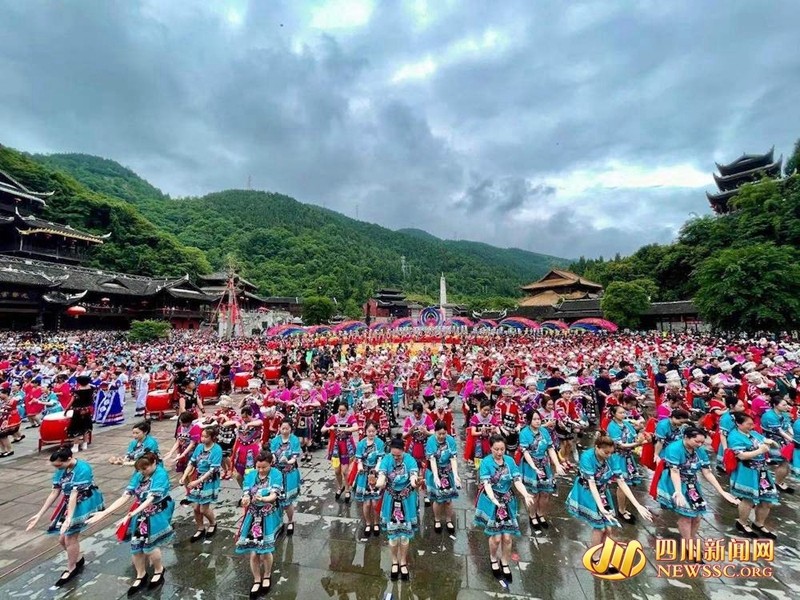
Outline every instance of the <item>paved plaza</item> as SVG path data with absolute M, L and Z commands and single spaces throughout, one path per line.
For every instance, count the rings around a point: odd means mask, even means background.
M 678 538 L 674 515 L 662 511 L 648 498 L 646 503 L 656 515 L 653 524 L 625 525 L 618 533 L 620 540 L 639 539 L 649 563 L 643 572 L 627 581 L 609 582 L 594 578 L 582 565 L 582 557 L 588 546 L 589 528 L 567 515 L 563 504 L 572 479 L 560 478 L 557 498 L 553 498 L 551 528 L 543 535 L 531 538 L 526 516 L 521 517 L 523 535 L 516 540 L 512 582 L 507 588 L 492 577 L 485 535 L 471 526 L 476 485 L 473 473 L 461 462 L 464 490 L 455 505 L 458 523 L 455 537 L 434 533 L 432 510 L 421 506 L 422 528 L 411 544 L 410 582 L 389 581 L 390 556 L 385 537 L 361 541 L 360 506 L 334 501 L 333 475 L 320 450 L 311 465 L 302 468 L 303 484 L 294 537 L 280 537 L 276 550 L 273 586 L 267 598 L 360 599 L 376 598 L 413 599 L 532 598 L 578 600 L 594 598 L 652 600 L 722 598 L 786 600 L 800 596 L 800 527 L 797 521 L 800 495 L 782 497 L 782 504 L 773 510 L 772 526 L 780 533 L 775 549 L 774 577 L 767 579 L 669 579 L 656 577 L 654 551 L 656 537 Z M 52 469 L 48 462 L 49 452 L 35 452 L 35 430 L 27 430 L 28 436 L 13 459 L 0 462 L 0 599 L 28 599 L 73 598 L 105 600 L 124 598 L 133 574 L 128 545 L 116 542 L 112 518 L 91 529 L 81 542 L 87 561 L 84 573 L 62 589 L 51 588 L 66 564 L 54 537 L 43 534 L 43 522 L 32 532 L 24 532 L 25 521 L 36 512 L 48 493 Z M 183 599 L 246 598 L 252 581 L 246 558 L 232 553 L 241 510 L 235 506 L 240 494 L 234 482 L 226 480 L 217 510 L 221 529 L 213 540 L 193 545 L 188 540 L 194 529 L 190 507 L 175 507 L 176 543 L 165 551 L 166 584 L 152 595 L 141 593 L 136 598 Z M 114 429 L 96 429 L 95 442 L 81 457 L 90 461 L 107 502 L 111 503 L 127 484 L 132 468 L 108 465 L 108 457 L 124 453 L 133 419 Z M 709 491 L 707 496 L 712 510 L 700 529 L 704 538 L 732 538 L 735 509 Z M 153 431 L 164 452 L 171 446 L 174 421 L 154 422 Z M 182 487 L 172 491 L 176 501 L 183 497 Z M 641 500 L 647 496 L 643 486 L 635 492 Z

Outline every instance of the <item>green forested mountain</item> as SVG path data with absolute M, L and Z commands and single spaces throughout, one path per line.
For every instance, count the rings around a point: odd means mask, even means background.
M 702 318 L 727 331 L 776 331 L 793 329 L 800 325 L 800 185 L 800 175 L 793 168 L 783 180 L 766 179 L 744 186 L 729 202 L 734 210 L 730 214 L 692 219 L 685 223 L 676 242 L 668 245 L 647 245 L 628 257 L 616 257 L 611 260 L 581 258 L 570 266 L 572 270 L 606 286 L 614 282 L 643 282 L 652 293 L 652 300 L 668 301 L 693 298 Z M 791 160 L 795 166 L 800 158 L 800 142 Z
M 210 194 L 200 198 L 172 199 L 129 170 L 112 161 L 79 154 L 59 154 L 30 157 L 39 163 L 38 169 L 68 174 L 98 197 L 142 215 L 160 230 L 174 237 L 191 252 L 196 246 L 214 268 L 220 268 L 232 257 L 245 277 L 257 284 L 262 294 L 302 296 L 320 294 L 360 303 L 380 286 L 396 286 L 412 293 L 437 295 L 440 273 L 447 275 L 449 297 L 456 301 L 470 302 L 478 298 L 518 296 L 520 285 L 540 277 L 551 266 L 567 264 L 566 260 L 516 249 L 502 249 L 475 242 L 441 240 L 421 230 L 394 231 L 375 225 L 351 219 L 333 211 L 302 203 L 280 194 L 246 190 L 231 190 Z
M 187 273 L 194 275 L 210 271 L 211 267 L 204 253 L 179 242 L 176 237 L 151 223 L 132 204 L 89 189 L 64 172 L 56 171 L 35 161 L 27 155 L 0 145 L 0 169 L 10 174 L 24 185 L 36 191 L 51 191 L 55 193 L 47 201 L 47 207 L 42 216 L 54 222 L 62 223 L 97 234 L 112 232 L 112 238 L 96 249 L 89 264 L 96 267 L 153 276 L 160 275 L 179 276 Z

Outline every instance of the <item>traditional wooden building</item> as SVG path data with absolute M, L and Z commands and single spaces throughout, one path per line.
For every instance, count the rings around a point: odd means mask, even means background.
M 717 214 L 727 214 L 730 210 L 728 202 L 738 191 L 742 185 L 759 180 L 765 177 L 780 177 L 782 164 L 782 155 L 778 160 L 774 160 L 774 147 L 764 154 L 744 154 L 733 162 L 726 164 L 715 163 L 720 174 L 713 173 L 713 176 L 718 189 L 717 193 L 705 192 L 712 208 Z
M 598 297 L 603 291 L 602 285 L 591 281 L 571 272 L 558 269 L 552 269 L 538 281 L 520 287 L 526 295 L 519 303 L 519 308 L 534 309 L 533 312 L 542 312 L 535 309 L 544 309 L 555 306 L 566 300 L 589 299 Z
M 390 322 L 396 319 L 403 318 L 412 318 L 416 319 L 419 315 L 422 305 L 407 300 L 405 295 L 401 290 L 393 288 L 384 288 L 377 291 L 373 297 L 367 300 L 363 307 L 365 317 L 368 322 Z
M 675 331 L 701 331 L 705 326 L 699 317 L 697 309 L 691 300 L 684 301 L 664 302 L 653 302 L 641 316 L 641 329 L 646 330 Z M 550 307 L 545 311 L 535 315 L 542 320 L 555 319 L 570 323 L 587 318 L 604 318 L 601 306 L 601 298 L 589 298 L 587 299 L 565 300 L 555 307 Z M 530 312 L 520 308 L 518 316 L 534 316 Z
M 170 321 L 176 328 L 196 328 L 210 319 L 214 298 L 189 281 L 188 276 L 177 278 L 153 278 L 109 271 L 81 266 L 93 248 L 103 244 L 111 234 L 97 235 L 75 229 L 68 225 L 48 221 L 38 216 L 53 193 L 41 193 L 29 189 L 7 173 L 0 170 L 0 327 L 16 329 L 90 327 L 105 329 L 127 328 L 133 319 L 156 318 Z M 67 308 L 80 307 L 81 316 L 67 317 Z

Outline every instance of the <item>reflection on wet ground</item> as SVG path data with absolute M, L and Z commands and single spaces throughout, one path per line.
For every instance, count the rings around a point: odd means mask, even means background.
M 491 574 L 485 535 L 471 526 L 476 486 L 472 470 L 460 464 L 465 487 L 455 504 L 458 531 L 454 537 L 433 532 L 433 511 L 421 505 L 422 529 L 412 542 L 410 562 L 411 581 L 389 581 L 390 555 L 384 537 L 361 541 L 360 506 L 335 501 L 332 473 L 320 450 L 310 467 L 303 468 L 303 500 L 299 504 L 294 537 L 281 537 L 277 547 L 270 598 L 411 599 L 533 598 L 579 600 L 594 598 L 651 600 L 723 598 L 789 600 L 800 595 L 800 528 L 796 520 L 800 497 L 783 495 L 781 505 L 773 510 L 771 522 L 780 535 L 776 545 L 773 579 L 668 579 L 656 577 L 653 552 L 656 536 L 678 538 L 674 515 L 658 509 L 641 485 L 635 494 L 657 515 L 653 524 L 624 525 L 617 534 L 620 540 L 641 540 L 650 565 L 639 575 L 623 582 L 607 582 L 595 578 L 580 564 L 590 535 L 587 527 L 567 515 L 562 505 L 572 479 L 561 478 L 557 497 L 552 500 L 551 528 L 542 536 L 531 537 L 525 513 L 521 515 L 523 535 L 515 541 L 512 584 L 504 587 Z M 64 569 L 64 554 L 46 551 L 53 541 L 22 532 L 20 527 L 47 494 L 48 469 L 44 455 L 16 460 L 14 480 L 0 470 L 0 513 L 5 513 L 0 526 L 0 567 L 27 551 L 27 565 L 0 580 L 0 599 L 74 598 L 103 600 L 124 598 L 133 573 L 127 544 L 118 544 L 110 518 L 105 528 L 82 541 L 87 560 L 85 572 L 61 590 L 50 587 Z M 178 507 L 175 520 L 179 540 L 163 554 L 167 571 L 165 586 L 153 594 L 139 593 L 136 598 L 183 599 L 246 598 L 252 581 L 246 557 L 233 555 L 233 545 L 241 510 L 235 507 L 240 493 L 233 482 L 226 482 L 217 509 L 221 529 L 214 539 L 197 545 L 188 543 L 194 529 L 190 507 Z M 128 472 L 102 465 L 113 451 L 109 444 L 124 445 L 126 431 L 100 439 L 86 457 L 97 466 L 99 482 L 110 502 L 123 484 Z M 728 538 L 734 536 L 735 509 L 707 490 L 711 512 L 702 524 L 701 535 L 706 538 Z M 164 421 L 153 427 L 164 448 L 168 446 L 172 425 Z M 29 549 L 39 543 L 39 557 Z M 32 475 L 20 484 L 23 471 Z M 182 490 L 175 489 L 175 499 L 183 497 Z

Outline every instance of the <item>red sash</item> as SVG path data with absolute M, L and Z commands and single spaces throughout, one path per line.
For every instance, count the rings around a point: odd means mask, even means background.
M 657 491 L 658 483 L 664 470 L 666 465 L 666 461 L 662 459 L 658 465 L 655 469 L 649 490 L 649 494 L 654 500 L 657 499 Z
M 120 524 L 116 531 L 116 536 L 119 542 L 124 542 L 127 538 L 127 534 L 130 522 L 130 517 L 126 517 L 124 521 Z M 137 508 L 141 504 L 137 498 L 134 502 L 129 512 L 131 512 Z

